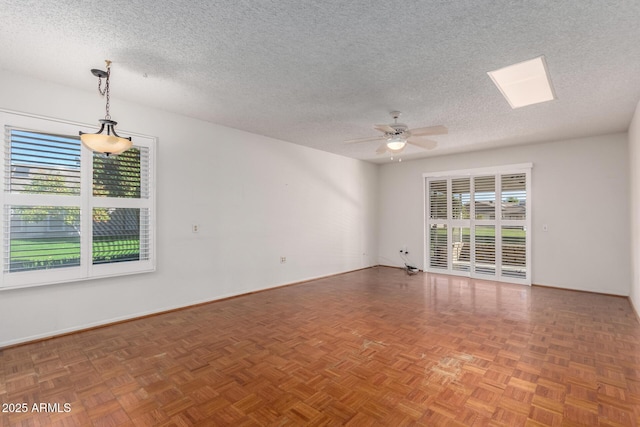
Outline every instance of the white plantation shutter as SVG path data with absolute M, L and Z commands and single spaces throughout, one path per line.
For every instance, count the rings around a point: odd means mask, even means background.
M 526 278 L 527 266 L 526 258 L 527 253 L 526 236 L 526 227 L 522 226 L 503 226 L 501 235 L 502 237 L 502 255 L 501 272 L 503 276 L 522 278 Z
M 4 140 L 12 142 L 5 145 L 5 160 L 4 164 L 5 182 L 5 191 L 16 193 L 41 194 L 57 194 L 80 195 L 80 146 L 76 138 L 32 132 L 6 127 Z
M 527 233 L 530 228 L 530 217 L 528 213 L 530 202 L 529 194 L 531 165 L 515 165 L 511 167 L 454 172 L 448 174 L 425 174 L 426 206 L 425 270 L 526 284 L 531 284 L 530 269 L 530 240 Z
M 470 227 L 452 227 L 452 245 L 451 249 L 452 255 L 452 269 L 455 271 L 469 272 L 470 268 L 471 242 Z
M 501 174 L 501 217 L 502 221 L 501 242 L 501 276 L 526 279 L 527 270 L 527 175 L 523 173 Z
M 447 219 L 447 180 L 438 180 L 429 182 L 430 218 L 433 219 Z
M 475 250 L 474 265 L 476 273 L 493 275 L 495 272 L 496 254 L 495 239 L 495 226 L 491 225 L 475 225 Z
M 135 146 L 119 155 L 115 156 L 106 156 L 99 154 L 94 154 L 93 163 L 93 196 L 98 197 L 135 198 L 149 199 L 150 162 L 149 147 L 137 147 Z
M 447 250 L 447 225 L 442 221 L 446 221 L 448 217 L 447 200 L 447 180 L 434 180 L 429 183 L 429 218 L 434 222 L 430 225 L 429 232 L 429 243 L 430 251 L 429 264 L 431 268 L 442 269 L 446 269 L 448 265 Z
M 470 219 L 470 201 L 471 197 L 470 190 L 470 178 L 459 178 L 451 180 L 452 219 Z
M 77 140 L 69 137 L 5 127 L 4 138 L 4 191 L 15 203 L 5 204 L 3 208 L 4 213 L 3 230 L 3 273 L 20 272 L 53 268 L 80 266 L 80 163 L 81 151 Z
M 478 176 L 473 178 L 474 188 L 474 208 L 476 224 L 474 228 L 474 272 L 478 274 L 494 276 L 496 269 L 496 238 L 495 234 L 496 226 L 494 222 L 496 218 L 496 175 Z M 489 224 L 485 223 L 489 220 Z
M 0 287 L 18 287 L 149 271 L 156 269 L 153 250 L 155 207 L 153 187 L 153 154 L 155 139 L 147 137 L 133 137 L 134 147 L 119 156 L 108 156 L 90 151 L 80 143 L 77 126 L 39 118 L 0 112 L 0 123 L 4 130 L 2 211 L 2 280 Z
M 150 238 L 149 228 L 150 224 L 150 210 L 148 206 L 150 182 L 150 164 L 149 147 L 134 147 L 117 156 L 106 156 L 94 153 L 93 158 L 92 193 L 103 207 L 94 207 L 92 211 L 92 261 L 94 265 L 130 261 L 149 260 Z
M 3 225 L 5 238 L 3 244 L 3 258 L 4 273 L 80 266 L 80 211 L 78 207 L 52 206 L 5 205 L 4 209 L 5 221 Z M 46 238 L 42 236 L 51 236 Z
M 93 229 L 92 260 L 93 264 L 100 264 L 129 261 L 149 260 L 149 210 L 134 208 L 108 208 L 109 216 L 109 221 L 101 221 L 96 219 L 103 215 L 101 207 L 93 210 Z
M 430 254 L 429 261 L 429 265 L 431 268 L 446 269 L 448 265 L 447 250 L 447 224 L 431 224 L 429 231 Z
M 501 176 L 501 214 L 503 220 L 522 220 L 526 219 L 526 176 L 523 172 L 519 174 L 506 174 Z
M 475 212 L 475 219 L 479 220 L 486 219 L 495 219 L 495 176 L 482 176 L 474 178 L 474 190 Z

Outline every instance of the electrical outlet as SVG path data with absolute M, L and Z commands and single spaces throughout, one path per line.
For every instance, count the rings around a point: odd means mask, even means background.
M 192 227 L 192 232 L 194 233 L 198 233 L 199 231 L 199 225 L 197 224 L 193 224 Z
M 280 259 L 280 263 L 286 263 L 286 258 L 285 256 L 281 256 Z

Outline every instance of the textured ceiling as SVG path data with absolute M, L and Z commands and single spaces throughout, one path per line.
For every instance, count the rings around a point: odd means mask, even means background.
M 401 156 L 405 159 L 524 143 L 626 131 L 640 96 L 640 1 L 585 0 L 489 1 L 471 0 L 443 1 L 373 0 L 250 0 L 186 2 L 178 0 L 83 0 L 0 0 L 0 68 L 91 91 L 96 84 L 89 68 L 104 68 L 104 58 L 113 60 L 112 96 L 224 125 L 355 158 L 388 163 L 389 155 L 376 155 L 377 141 L 346 146 L 343 140 L 377 135 L 372 124 L 390 122 L 389 111 L 403 111 L 401 121 L 412 127 L 446 125 L 450 134 L 434 137 L 440 145 L 429 152 L 411 147 Z M 512 111 L 486 72 L 544 54 L 558 100 Z

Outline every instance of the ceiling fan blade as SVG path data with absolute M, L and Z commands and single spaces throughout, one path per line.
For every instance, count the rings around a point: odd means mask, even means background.
M 412 129 L 410 131 L 413 136 L 439 135 L 448 133 L 448 129 L 445 126 L 439 125 L 434 126 Z
M 436 147 L 438 143 L 437 142 L 432 140 L 421 139 L 410 137 L 407 141 L 408 143 L 428 150 L 432 149 Z
M 373 141 L 381 140 L 385 138 L 383 137 L 385 136 L 382 135 L 373 137 L 358 138 L 344 141 L 346 144 L 359 143 Z
M 375 129 L 384 133 L 395 133 L 396 131 L 395 129 L 388 125 L 384 125 L 380 124 L 382 125 L 374 125 L 374 129 Z
M 387 147 L 386 142 L 382 144 L 376 149 L 376 154 L 383 154 L 387 151 Z

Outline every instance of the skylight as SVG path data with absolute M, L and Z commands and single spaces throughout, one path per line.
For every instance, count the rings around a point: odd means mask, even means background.
M 556 99 L 544 57 L 544 55 L 536 58 L 505 67 L 488 73 L 491 78 L 513 109 L 548 101 Z

